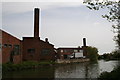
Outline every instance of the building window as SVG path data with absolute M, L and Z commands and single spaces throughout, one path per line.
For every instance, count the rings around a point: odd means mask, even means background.
M 7 44 L 4 44 L 4 47 L 7 47 Z
M 18 45 L 14 45 L 14 54 L 20 54 L 20 46 Z M 11 46 L 12 46 L 12 45 L 11 44 Z
M 66 52 L 64 53 L 68 52 L 65 48 L 63 52 Z
M 19 47 L 19 45 L 14 45 L 14 48 L 18 49 Z
M 41 53 L 41 55 L 49 55 L 51 52 L 51 50 L 49 49 L 43 49 Z
M 35 49 L 28 49 L 28 53 L 35 53 Z
M 61 50 L 61 53 L 63 53 L 63 50 Z
M 0 42 L 0 51 L 2 48 L 2 44 Z
M 74 50 L 75 53 L 79 51 L 78 50 Z
M 83 53 L 83 50 L 79 50 L 80 53 Z
M 68 57 L 68 55 L 64 55 L 64 59 L 67 59 Z
M 7 45 L 9 46 L 7 47 L 12 48 L 12 45 L 10 44 Z
M 62 54 L 61 56 L 63 56 Z
M 0 42 L 0 47 L 1 49 L 2 45 Z

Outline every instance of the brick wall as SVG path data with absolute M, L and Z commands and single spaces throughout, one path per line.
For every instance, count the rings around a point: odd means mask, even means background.
M 48 43 L 49 42 L 45 42 L 41 40 L 39 39 L 41 38 L 29 37 L 24 37 L 23 40 L 23 60 L 27 61 L 30 60 L 34 61 L 49 60 L 53 60 L 55 56 L 54 50 L 54 46 L 53 45 Z M 45 49 L 49 49 L 50 51 L 51 52 L 47 55 L 41 55 L 43 49 L 44 50 Z
M 9 34 L 4 31 L 2 31 L 2 62 L 5 63 L 10 62 L 10 56 L 13 51 L 14 53 L 14 49 L 15 45 L 19 45 L 19 53 L 15 54 L 13 57 L 13 63 L 20 63 L 22 60 L 22 56 L 21 51 L 22 53 L 21 49 L 22 50 L 21 44 L 22 44 L 20 40 L 13 36 Z

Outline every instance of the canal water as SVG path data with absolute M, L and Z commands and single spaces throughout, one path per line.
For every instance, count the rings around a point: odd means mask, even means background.
M 10 72 L 3 74 L 3 78 L 97 78 L 100 74 L 101 73 L 105 71 L 109 72 L 113 70 L 115 66 L 117 66 L 119 61 L 109 61 L 99 60 L 101 61 L 97 61 L 99 62 L 95 64 L 87 62 L 83 63 L 78 63 L 68 64 L 56 66 L 55 67 L 51 66 L 46 66 L 39 69 L 35 69 L 27 70 L 20 71 Z

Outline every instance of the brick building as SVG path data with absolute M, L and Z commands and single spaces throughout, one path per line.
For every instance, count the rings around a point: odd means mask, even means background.
M 34 37 L 23 37 L 23 42 L 22 40 L 23 46 L 23 53 L 22 51 L 23 55 L 23 59 L 24 61 L 29 60 L 37 61 L 46 60 L 54 60 L 55 54 L 54 49 L 54 45 L 50 44 L 47 37 L 45 40 L 46 41 L 40 40 L 39 33 L 39 9 L 37 8 L 35 8 L 34 15 Z
M 87 47 L 86 44 L 86 40 L 84 37 L 83 41 L 83 45 L 82 47 L 74 48 L 61 48 L 55 49 L 53 44 L 50 44 L 50 41 L 49 43 L 48 38 L 45 38 L 45 41 L 41 40 L 39 36 L 39 10 L 40 9 L 36 8 L 34 10 L 34 37 L 23 37 L 23 40 L 20 40 L 17 38 L 2 30 L 0 30 L 0 60 L 2 55 L 2 62 L 4 63 L 11 62 L 15 63 L 19 63 L 23 61 L 36 61 L 49 60 L 51 60 L 49 61 L 54 60 L 58 58 L 61 59 L 65 59 L 70 58 L 70 56 L 76 53 L 79 53 L 86 57 L 87 56 L 86 47 Z M 56 56 L 57 54 L 57 58 Z
M 37 8 L 35 8 L 34 15 L 34 37 L 23 37 L 23 40 L 20 40 L 6 32 L 2 30 L 0 30 L 0 42 L 1 40 L 0 45 L 0 58 L 2 55 L 2 62 L 4 63 L 11 62 L 15 63 L 19 63 L 23 61 L 34 61 L 49 60 L 54 60 L 55 58 L 54 45 L 50 44 L 47 37 L 45 40 L 46 41 L 41 40 L 39 36 L 39 9 Z
M 86 43 L 86 38 L 83 38 L 83 46 L 81 47 L 75 47 L 77 48 L 74 47 L 70 48 L 66 47 L 62 47 L 57 49 L 58 56 L 56 56 L 60 59 L 65 59 L 78 58 L 86 58 L 87 57 L 87 53 L 86 48 L 87 48 Z
M 0 44 L 0 48 L 1 54 L 0 52 L 1 55 L 0 56 L 2 56 L 2 63 L 13 62 L 14 63 L 18 63 L 22 62 L 22 53 L 21 55 L 22 49 L 22 44 L 21 40 L 20 40 L 13 36 L 8 33 L 4 32 L 6 31 L 0 30 L 0 34 L 1 32 L 0 37 L 0 42 L 1 40 Z

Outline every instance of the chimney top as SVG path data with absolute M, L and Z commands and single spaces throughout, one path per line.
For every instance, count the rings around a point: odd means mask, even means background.
M 39 12 L 39 8 L 34 8 L 35 12 L 37 9 Z
M 38 38 L 39 36 L 39 8 L 35 8 L 34 11 L 34 37 Z
M 38 9 L 40 8 L 36 8 L 34 9 Z
M 86 46 L 86 38 L 83 38 L 83 46 Z
M 45 37 L 45 42 L 49 42 L 47 37 L 46 39 Z

